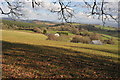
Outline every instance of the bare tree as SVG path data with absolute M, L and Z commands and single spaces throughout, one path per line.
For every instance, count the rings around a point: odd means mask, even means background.
M 73 15 L 74 11 L 71 7 L 70 9 L 71 6 L 72 8 L 71 1 L 69 1 L 65 3 L 61 0 L 58 0 L 58 5 L 59 3 L 60 8 L 57 10 L 53 10 L 52 8 L 51 12 L 56 13 L 58 13 L 59 17 L 60 15 L 59 19 L 63 21 L 64 20 L 65 22 L 69 22 L 71 21 L 67 21 L 71 18 L 74 17 L 74 13 Z M 57 3 L 57 2 L 53 2 L 56 3 Z
M 57 13 L 59 17 L 58 19 L 66 22 L 71 22 L 68 20 L 74 16 L 74 10 L 71 8 L 69 7 L 74 7 L 71 3 L 71 1 L 64 2 L 63 0 L 56 0 L 58 1 L 51 2 L 51 4 L 56 5 L 57 4 L 59 6 L 57 10 L 53 9 L 47 9 L 53 13 Z M 32 0 L 32 6 L 34 9 L 35 5 L 40 6 L 40 4 L 43 8 L 44 7 L 42 3 L 43 2 L 37 2 L 34 0 Z
M 34 0 L 32 0 L 32 6 L 34 9 L 36 4 L 38 6 L 42 5 L 42 1 L 38 1 L 38 2 Z
M 1 14 L 7 15 L 12 17 L 13 18 L 17 18 L 15 17 L 20 18 L 22 15 L 23 17 L 22 9 L 20 8 L 22 8 L 24 3 L 20 1 L 14 2 L 10 2 L 6 0 L 4 1 L 8 4 L 4 4 L 8 6 L 9 11 L 5 12 L 2 8 L 1 6 L 0 8 Z
M 106 20 L 110 20 L 111 19 L 117 22 L 118 22 L 118 17 L 114 17 L 114 16 L 113 12 L 111 15 L 110 12 L 114 10 L 114 11 L 117 9 L 111 8 L 107 8 L 107 6 L 109 3 L 110 2 L 106 2 L 103 0 L 99 0 L 101 1 L 94 0 L 93 2 L 89 2 L 85 0 L 83 0 L 83 1 L 87 7 L 85 7 L 91 9 L 87 12 L 89 12 L 89 16 L 97 16 L 99 20 L 100 19 L 101 19 L 103 23 L 103 25 L 105 24 Z M 57 5 L 55 4 L 59 5 L 59 8 L 57 10 L 53 9 L 48 9 L 53 13 L 57 13 L 59 15 L 59 19 L 66 22 L 70 22 L 70 18 L 75 17 L 74 9 L 71 7 L 78 7 L 79 11 L 80 10 L 79 6 L 78 6 L 74 4 L 73 6 L 72 1 L 68 0 L 67 1 L 61 0 L 57 0 L 53 2 L 50 2 L 55 5 Z M 23 3 L 19 1 L 17 2 L 12 3 L 12 2 L 10 3 L 9 1 L 5 0 L 7 4 L 10 11 L 8 12 L 4 12 L 4 11 L 0 6 L 1 13 L 5 15 L 9 15 L 18 17 L 18 18 L 23 15 L 21 11 L 21 7 L 23 7 Z M 31 0 L 32 8 L 35 8 L 36 6 L 40 6 L 44 7 L 42 2 L 40 0 L 40 2 L 35 0 Z M 83 8 L 85 8 L 84 6 Z
M 84 0 L 85 5 L 92 10 L 90 12 L 90 16 L 96 15 L 97 17 L 98 15 L 98 19 L 101 19 L 103 23 L 103 27 L 106 21 L 107 20 L 112 19 L 118 23 L 118 17 L 114 17 L 114 13 L 119 13 L 118 12 L 118 10 L 114 8 L 107 8 L 106 4 L 107 5 L 111 2 L 106 2 L 103 0 L 96 2 L 98 1 L 94 0 L 94 2 L 88 2 Z M 113 11 L 115 12 L 111 14 L 109 13 L 112 11 Z
M 85 4 L 87 7 L 88 8 L 90 9 L 89 14 L 89 16 L 97 16 L 99 20 L 100 19 L 101 19 L 103 23 L 103 27 L 105 23 L 108 19 L 108 21 L 111 19 L 117 22 L 118 24 L 118 17 L 114 17 L 114 13 L 119 13 L 118 12 L 118 10 L 114 8 L 110 8 L 106 6 L 111 2 L 105 2 L 105 0 L 96 1 L 98 0 L 96 0 L 89 2 L 85 0 L 83 0 Z M 73 6 L 71 1 L 68 1 L 64 2 L 64 0 L 58 0 L 52 3 L 57 4 L 58 3 L 60 7 L 58 10 L 53 10 L 55 9 L 49 10 L 54 13 L 58 13 L 60 17 L 60 18 L 58 19 L 63 20 L 67 22 L 70 22 L 68 20 L 73 17 L 74 17 L 74 10 L 70 7 L 79 7 L 75 5 L 74 4 Z M 111 14 L 109 13 L 112 11 L 113 11 L 115 12 Z M 37 5 L 39 4 L 34 3 Z

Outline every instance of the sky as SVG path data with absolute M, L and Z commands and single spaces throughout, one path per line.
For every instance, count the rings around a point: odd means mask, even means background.
M 34 20 L 35 19 L 40 20 L 51 21 L 56 22 L 60 22 L 62 21 L 58 19 L 59 17 L 57 16 L 60 16 L 56 13 L 51 13 L 50 10 L 52 9 L 57 10 L 60 6 L 57 4 L 55 5 L 50 2 L 55 1 L 57 0 L 36 0 L 37 2 L 42 1 L 43 7 L 39 6 L 37 6 L 33 9 L 31 6 L 31 0 L 23 0 L 21 1 L 25 2 L 23 9 L 22 7 L 22 12 L 24 15 L 24 16 L 20 18 L 22 19 L 27 19 L 32 20 L 30 19 Z M 81 6 L 77 7 L 72 7 L 70 8 L 75 10 L 74 12 L 74 16 L 76 16 L 72 18 L 71 21 L 74 22 L 82 23 L 87 24 L 98 24 L 102 25 L 103 24 L 101 20 L 99 20 L 96 16 L 92 16 L 88 17 L 88 13 L 86 13 L 84 12 L 88 12 L 88 8 L 83 8 Z M 108 2 L 114 2 L 108 5 L 111 9 L 112 8 L 114 7 L 116 10 L 118 7 L 117 2 L 119 1 L 117 0 L 105 0 Z M 2 8 L 5 12 L 9 11 L 8 7 L 4 1 L 5 0 L 1 0 L 0 7 L 2 7 Z M 115 21 L 111 20 L 112 21 L 106 21 L 106 26 L 109 26 L 118 27 L 118 25 Z M 83 0 L 70 0 L 72 1 L 72 5 L 79 3 L 81 5 L 85 4 L 83 2 Z M 111 11 L 111 14 L 114 14 L 115 18 L 117 15 L 117 13 L 115 13 Z M 7 17 L 9 16 L 1 15 L 0 16 L 1 17 Z M 89 2 L 93 0 L 87 0 L 85 1 L 89 1 Z M 7 0 L 10 1 L 16 1 L 14 0 Z M 68 0 L 63 0 L 66 1 Z M 17 0 L 15 0 L 17 1 L 19 1 Z M 97 0 L 99 1 L 101 0 Z M 22 0 L 19 0 L 20 1 Z

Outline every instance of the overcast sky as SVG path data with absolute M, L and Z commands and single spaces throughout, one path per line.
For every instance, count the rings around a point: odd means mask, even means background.
M 56 0 L 43 0 L 44 7 L 38 7 L 36 6 L 34 10 L 31 6 L 31 0 L 23 0 L 25 3 L 24 8 L 22 8 L 22 12 L 23 12 L 25 16 L 21 18 L 24 19 L 35 19 L 40 20 L 51 21 L 60 22 L 60 20 L 58 20 L 58 14 L 54 13 L 51 13 L 48 9 L 54 8 L 52 9 L 56 9 L 60 6 L 58 4 L 54 5 L 49 2 L 54 1 Z M 75 10 L 75 14 L 74 12 L 75 17 L 71 19 L 71 21 L 80 23 L 91 24 L 101 24 L 102 26 L 102 21 L 96 18 L 98 17 L 94 16 L 94 18 L 90 16 L 89 18 L 85 12 L 87 12 L 87 8 L 80 8 L 82 7 L 77 8 L 71 7 Z M 115 7 L 117 10 L 118 6 L 117 4 L 118 0 L 107 0 L 107 2 L 114 2 L 107 6 L 111 7 Z M 1 0 L 1 2 L 0 6 L 2 6 L 2 8 L 6 13 L 9 9 L 8 10 L 7 6 L 4 2 L 4 0 Z M 116 22 L 112 21 L 108 21 L 107 20 L 106 25 L 113 26 L 117 27 L 118 25 Z M 83 0 L 70 0 L 73 1 L 73 4 L 78 4 L 76 3 L 83 4 Z M 8 16 L 2 15 L 0 17 L 6 17 Z M 117 16 L 117 15 L 116 13 L 112 13 L 116 15 L 113 16 Z M 15 1 L 13 0 L 7 0 L 10 1 Z M 38 1 L 42 1 L 40 0 L 35 0 Z M 88 1 L 92 1 L 90 0 L 85 0 Z M 66 1 L 68 0 L 63 0 Z M 101 0 L 97 0 L 99 1 Z M 3 1 L 3 5 L 2 3 Z

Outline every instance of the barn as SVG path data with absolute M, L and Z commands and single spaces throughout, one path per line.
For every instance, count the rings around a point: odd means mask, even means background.
M 61 35 L 57 33 L 53 35 L 55 35 L 55 36 L 59 37 Z
M 92 39 L 91 44 L 102 45 L 104 44 L 99 40 L 93 40 Z

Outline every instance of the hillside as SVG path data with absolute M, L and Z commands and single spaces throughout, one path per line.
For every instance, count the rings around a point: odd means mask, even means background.
M 39 24 L 41 25 L 37 24 L 29 23 L 20 21 L 6 20 L 3 19 L 1 23 L 2 24 L 6 25 L 1 27 L 3 27 L 3 29 L 17 29 L 17 30 L 21 29 L 19 30 L 24 29 L 33 29 L 35 27 L 43 27 L 48 25 L 43 24 Z
M 2 30 L 1 29 L 3 38 L 2 37 L 3 47 L 3 64 L 2 62 L 3 69 L 3 73 L 2 77 L 5 78 L 117 78 L 119 74 L 120 76 L 120 72 L 118 69 L 118 65 L 119 67 L 120 63 L 118 60 L 120 57 L 119 53 L 118 55 L 119 48 L 118 50 L 118 45 L 107 45 L 109 44 L 103 45 L 95 45 L 89 44 L 75 43 L 56 41 L 46 40 L 47 38 L 48 37 L 42 34 L 27 32 L 23 31 L 11 30 Z
M 2 30 L 0 30 L 2 34 L 2 40 L 1 38 L 2 44 L 3 55 L 2 66 L 3 73 L 2 77 L 5 78 L 83 78 L 81 79 L 88 78 L 112 78 L 117 79 L 118 75 L 120 75 L 120 70 L 119 72 L 118 67 L 120 64 L 119 60 L 120 58 L 119 51 L 118 47 L 120 39 L 118 35 L 119 34 L 119 30 L 118 28 L 110 27 L 105 27 L 98 25 L 81 24 L 77 23 L 71 23 L 73 24 L 65 23 L 54 23 L 46 21 L 42 21 L 34 20 L 32 22 L 28 23 L 29 21 L 26 22 L 9 20 L 3 20 L 0 24 L 2 24 Z M 99 41 L 103 44 L 96 45 L 98 44 L 92 44 L 90 43 L 95 40 Z M 59 34 L 56 37 L 55 34 Z
M 74 23 L 58 23 L 46 21 L 32 20 L 25 20 L 15 21 L 8 18 L 8 19 L 5 18 L 4 20 L 4 18 L 1 20 L 3 24 L 7 24 L 9 26 L 13 27 L 15 30 L 14 26 L 16 26 L 20 28 L 24 28 L 22 29 L 27 28 L 27 29 L 31 28 L 29 29 L 36 27 L 56 27 L 56 28 L 60 26 L 74 26 L 79 28 L 83 28 L 89 31 L 95 31 L 101 33 L 99 32 L 104 33 L 105 33 L 105 32 L 109 34 L 113 32 L 114 33 L 115 32 L 117 32 L 115 33 L 120 32 L 119 29 L 120 28 L 107 26 L 95 25 L 86 24 Z

